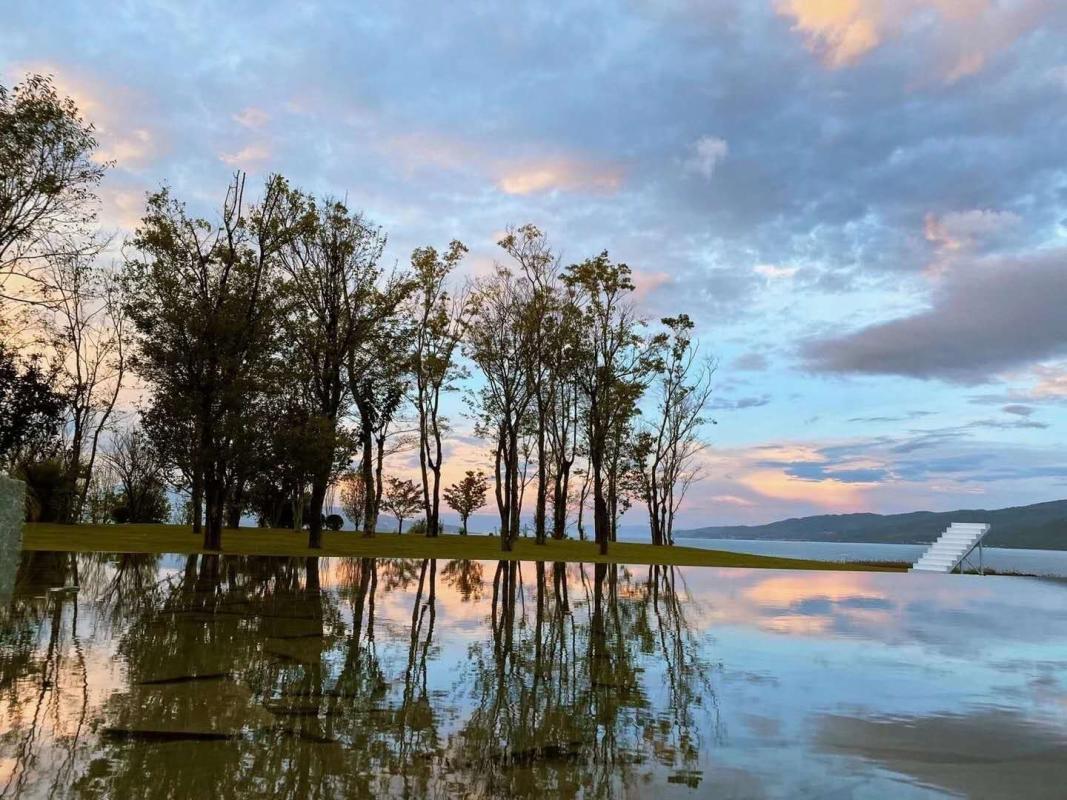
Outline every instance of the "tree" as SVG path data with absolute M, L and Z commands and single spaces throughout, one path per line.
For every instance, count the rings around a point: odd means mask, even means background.
M 351 520 L 354 530 L 360 530 L 362 518 L 365 507 L 365 489 L 362 476 L 358 471 L 353 470 L 344 474 L 339 482 L 341 507 L 343 512 Z
M 92 159 L 97 146 L 93 125 L 83 120 L 73 99 L 60 97 L 49 76 L 31 75 L 10 90 L 0 84 L 0 300 L 26 301 L 27 291 L 51 285 L 43 269 L 54 256 L 73 258 L 94 244 L 85 242 L 84 233 L 96 220 L 96 188 L 109 165 Z
M 371 334 L 349 355 L 348 376 L 350 390 L 357 409 L 359 425 L 357 436 L 360 456 L 360 471 L 364 487 L 363 536 L 374 537 L 383 494 L 383 466 L 388 442 L 394 434 L 393 425 L 402 406 L 406 392 L 407 350 L 405 343 L 407 331 L 395 311 L 410 290 L 410 282 L 392 278 L 378 297 L 378 321 Z
M 109 426 L 127 370 L 128 332 L 118 287 L 112 277 L 93 263 L 96 253 L 51 256 L 42 271 L 48 281 L 38 294 L 41 323 L 57 365 L 57 385 L 66 402 L 68 445 L 65 458 L 70 502 L 62 517 L 63 522 L 75 522 L 80 519 L 102 436 Z
M 509 552 L 519 533 L 519 515 L 522 480 L 520 465 L 521 435 L 527 423 L 533 388 L 526 369 L 532 345 L 531 305 L 528 285 L 519 281 L 511 271 L 498 266 L 494 276 L 480 283 L 473 296 L 473 313 L 466 344 L 467 355 L 478 365 L 485 379 L 485 385 L 476 399 L 481 420 L 480 431 L 494 438 L 495 493 L 500 519 L 501 549 Z
M 412 370 L 415 384 L 415 401 L 419 425 L 420 466 L 428 537 L 438 536 L 441 483 L 442 435 L 445 422 L 440 415 L 441 390 L 450 388 L 451 382 L 464 374 L 454 361 L 468 321 L 470 310 L 467 290 L 452 295 L 447 288 L 447 280 L 468 250 L 461 242 L 452 241 L 443 256 L 432 247 L 420 248 L 413 252 L 411 260 L 415 290 L 410 302 L 409 313 L 413 320 Z
M 409 518 L 422 507 L 422 495 L 421 488 L 413 481 L 390 476 L 387 480 L 384 494 L 381 501 L 383 507 L 396 517 L 398 524 L 398 534 L 402 533 L 403 520 Z
M 343 526 L 344 519 L 339 514 L 331 514 L 326 516 L 324 523 L 327 528 L 331 531 L 340 531 Z
M 630 268 L 625 264 L 616 264 L 604 253 L 568 268 L 562 279 L 573 294 L 573 301 L 579 309 L 579 324 L 582 334 L 576 343 L 582 364 L 577 374 L 586 407 L 586 437 L 593 490 L 594 535 L 602 554 L 607 554 L 608 542 L 613 538 L 619 460 L 617 443 L 623 440 L 629 421 L 637 411 L 637 402 L 644 390 L 647 376 L 654 365 L 658 341 L 646 342 L 639 330 L 643 324 L 627 300 L 633 289 Z
M 692 342 L 693 323 L 686 314 L 665 319 L 661 322 L 668 328 L 670 340 L 657 376 L 657 417 L 646 424 L 637 437 L 635 445 L 636 457 L 639 465 L 640 493 L 648 509 L 653 545 L 673 545 L 673 526 L 675 515 L 689 487 L 699 474 L 693 461 L 705 445 L 700 436 L 700 428 L 707 421 L 703 415 L 711 394 L 711 383 L 714 367 L 710 362 L 698 360 L 697 346 Z
M 557 278 L 559 262 L 549 246 L 545 235 L 535 226 L 528 224 L 515 229 L 511 228 L 498 243 L 519 266 L 528 285 L 529 346 L 525 351 L 527 376 L 531 387 L 536 424 L 535 428 L 537 473 L 534 518 L 535 539 L 538 544 L 546 543 L 546 516 L 549 462 L 548 447 L 549 425 L 548 421 L 553 399 L 553 368 L 558 362 L 558 338 L 555 334 L 558 293 Z
M 11 470 L 20 460 L 51 451 L 58 440 L 65 399 L 52 388 L 52 376 L 45 368 L 39 355 L 20 360 L 12 349 L 0 341 L 0 466 Z
M 460 515 L 462 521 L 461 532 L 465 536 L 468 532 L 467 527 L 469 516 L 475 511 L 485 505 L 488 486 L 488 478 L 483 472 L 479 471 L 468 470 L 462 480 L 446 488 L 444 492 L 445 503 Z
M 169 506 L 166 500 L 164 479 L 166 464 L 163 458 L 143 432 L 135 428 L 116 433 L 105 456 L 119 483 L 119 503 L 111 512 L 116 522 L 143 523 L 163 522 L 169 517 Z
M 195 485 L 202 485 L 205 511 L 204 549 L 220 550 L 225 506 L 233 476 L 230 470 L 241 449 L 252 442 L 247 407 L 259 395 L 269 390 L 272 372 L 268 367 L 277 350 L 278 306 L 275 277 L 280 251 L 289 244 L 297 230 L 286 181 L 276 176 L 268 179 L 263 199 L 258 205 L 245 206 L 245 176 L 237 173 L 227 192 L 218 224 L 191 217 L 166 188 L 150 196 L 143 220 L 132 241 L 134 252 L 125 269 L 126 309 L 138 335 L 135 370 L 154 389 L 153 403 L 163 406 L 163 416 L 188 426 L 193 433 L 192 464 Z
M 321 512 L 338 456 L 337 430 L 350 387 L 345 372 L 351 352 L 359 350 L 372 334 L 383 310 L 378 283 L 383 273 L 378 263 L 386 238 L 358 213 L 351 213 L 344 204 L 334 201 L 320 202 L 293 192 L 290 199 L 302 218 L 298 234 L 280 251 L 287 303 L 286 323 L 292 356 L 287 361 L 307 388 L 310 412 L 322 421 L 320 434 L 325 439 L 311 476 L 309 548 L 321 547 Z

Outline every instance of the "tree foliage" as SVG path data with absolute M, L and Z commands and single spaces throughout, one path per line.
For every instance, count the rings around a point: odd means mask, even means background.
M 488 488 L 488 477 L 481 471 L 467 470 L 463 479 L 451 485 L 444 490 L 443 497 L 448 506 L 461 516 L 461 533 L 466 536 L 468 519 L 472 513 L 485 505 Z

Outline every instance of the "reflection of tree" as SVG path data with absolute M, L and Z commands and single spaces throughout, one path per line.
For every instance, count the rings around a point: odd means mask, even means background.
M 655 573 L 645 587 L 635 583 L 615 565 L 594 565 L 591 584 L 584 566 L 574 575 L 586 589 L 586 598 L 575 603 L 570 596 L 566 564 L 534 564 L 533 602 L 528 604 L 518 562 L 499 562 L 494 578 L 490 615 L 491 641 L 471 646 L 472 682 L 476 707 L 451 745 L 450 759 L 478 794 L 497 796 L 613 796 L 654 762 L 675 772 L 675 778 L 694 783 L 697 720 L 687 709 L 672 707 L 675 702 L 696 702 L 701 688 L 709 688 L 674 590 L 673 575 Z M 641 682 L 642 656 L 654 654 L 646 645 L 656 640 L 671 659 L 664 667 L 669 674 L 670 724 L 664 724 L 665 716 L 651 711 L 652 701 Z
M 16 598 L 4 613 L 0 654 L 0 722 L 19 721 L 0 737 L 0 755 L 16 764 L 7 793 L 49 794 L 41 775 L 57 796 L 138 796 L 150 785 L 155 796 L 423 797 L 461 786 L 473 796 L 612 796 L 655 769 L 695 786 L 702 704 L 712 697 L 697 638 L 686 624 L 684 587 L 670 568 L 652 568 L 638 580 L 622 567 L 499 562 L 485 586 L 486 632 L 469 647 L 469 668 L 458 703 L 434 689 L 434 667 L 440 653 L 439 565 L 435 561 L 286 559 L 203 555 L 165 563 L 157 557 L 26 556 Z M 95 630 L 114 640 L 124 686 L 105 703 L 93 705 L 78 633 L 77 605 L 63 593 L 44 590 L 78 582 Z M 477 603 L 484 567 L 476 562 L 449 562 L 440 569 L 442 584 Z M 401 610 L 384 595 L 403 591 Z
M 462 560 L 452 560 L 447 562 L 442 570 L 442 576 L 447 584 L 456 590 L 464 602 L 481 600 L 483 585 L 483 567 L 480 561 Z
M 24 792 L 44 790 L 32 785 L 36 765 L 48 764 L 50 785 L 44 793 L 50 796 L 69 781 L 85 731 L 89 703 L 87 667 L 79 636 L 77 596 L 68 587 L 77 586 L 76 556 L 56 553 L 22 553 L 10 604 L 0 611 L 0 694 L 7 715 L 0 738 L 0 756 L 11 761 L 7 777 L 0 785 L 0 797 L 15 797 Z

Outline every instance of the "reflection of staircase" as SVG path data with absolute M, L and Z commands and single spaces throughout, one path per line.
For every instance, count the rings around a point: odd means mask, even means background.
M 921 571 L 945 573 L 951 572 L 977 547 L 981 555 L 981 541 L 990 529 L 990 525 L 983 523 L 952 523 L 937 541 L 936 540 L 914 565 L 911 571 Z M 980 561 L 978 570 L 982 569 Z

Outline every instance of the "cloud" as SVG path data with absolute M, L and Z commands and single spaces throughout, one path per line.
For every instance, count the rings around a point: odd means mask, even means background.
M 108 83 L 89 71 L 60 65 L 55 63 L 34 61 L 21 64 L 9 69 L 8 73 L 16 80 L 21 80 L 28 73 L 51 75 L 58 94 L 70 97 L 74 101 L 83 117 L 94 125 L 99 145 L 93 156 L 100 163 L 113 161 L 118 169 L 140 168 L 156 160 L 165 150 L 160 136 L 148 119 L 151 105 L 140 93 L 125 85 Z
M 711 402 L 710 407 L 713 410 L 740 410 L 759 407 L 767 405 L 770 401 L 770 396 L 766 394 L 759 396 L 744 397 L 736 400 L 731 400 L 724 398 L 716 398 Z
M 1017 257 L 978 261 L 951 273 L 935 291 L 928 309 L 840 336 L 809 341 L 801 348 L 807 367 L 816 372 L 851 374 L 894 375 L 972 384 L 992 382 L 999 373 L 1067 352 L 1067 248 L 1040 251 Z
M 986 209 L 973 209 L 960 212 L 951 212 L 944 215 L 927 214 L 924 228 L 925 238 L 941 250 L 952 251 L 971 249 L 979 243 L 992 239 L 1017 226 L 1021 220 L 1018 214 L 1008 211 L 998 211 Z
M 1030 406 L 1019 404 L 1010 404 L 1004 406 L 1001 410 L 1005 413 L 1013 415 L 1028 417 L 1034 413 L 1035 409 Z
M 270 119 L 270 114 L 266 111 L 262 109 L 254 107 L 247 107 L 232 116 L 236 122 L 244 127 L 255 129 L 262 128 Z
M 928 411 L 913 410 L 902 416 L 892 416 L 888 415 L 882 416 L 854 417 L 847 420 L 848 422 L 859 423 L 879 423 L 908 421 L 931 415 L 935 412 Z
M 693 153 L 686 162 L 686 168 L 710 180 L 713 175 L 718 164 L 727 157 L 729 150 L 728 143 L 723 139 L 708 135 L 703 135 L 692 146 Z
M 612 193 L 618 190 L 622 183 L 622 173 L 619 168 L 607 165 L 589 163 L 567 158 L 548 159 L 506 164 L 499 168 L 496 183 L 499 189 L 510 195 L 526 195 L 558 190 L 574 192 Z
M 855 65 L 888 41 L 907 38 L 913 47 L 920 47 L 934 59 L 936 72 L 943 83 L 950 84 L 977 73 L 995 56 L 1037 25 L 1050 7 L 1048 0 L 1020 0 L 1010 3 L 997 3 L 992 0 L 780 0 L 774 5 L 778 14 L 793 21 L 792 30 L 803 39 L 806 47 L 832 70 Z
M 1044 365 L 1039 365 L 1032 370 L 1038 379 L 1031 392 L 1031 396 L 1037 399 L 1052 399 L 1067 398 L 1067 366 L 1063 365 L 1056 366 Z
M 779 14 L 794 18 L 793 29 L 802 35 L 808 48 L 819 57 L 828 67 L 837 68 L 852 64 L 879 45 L 882 40 L 884 21 L 879 3 L 866 3 L 859 0 L 782 0 L 776 7 Z
M 798 272 L 798 267 L 786 267 L 769 264 L 761 264 L 754 267 L 753 270 L 756 274 L 761 275 L 769 281 L 783 279 L 793 278 Z
M 763 371 L 768 368 L 769 362 L 766 356 L 762 353 L 754 351 L 750 351 L 739 356 L 732 362 L 732 368 L 741 371 Z
M 810 480 L 794 476 L 778 470 L 760 470 L 742 477 L 739 482 L 743 485 L 761 495 L 779 500 L 798 501 L 815 504 L 820 507 L 842 511 L 862 509 L 865 484 L 848 482 L 836 479 Z
M 219 154 L 219 160 L 230 166 L 250 171 L 256 170 L 272 157 L 271 147 L 266 142 L 253 142 L 246 145 L 237 151 L 230 153 L 223 153 Z

